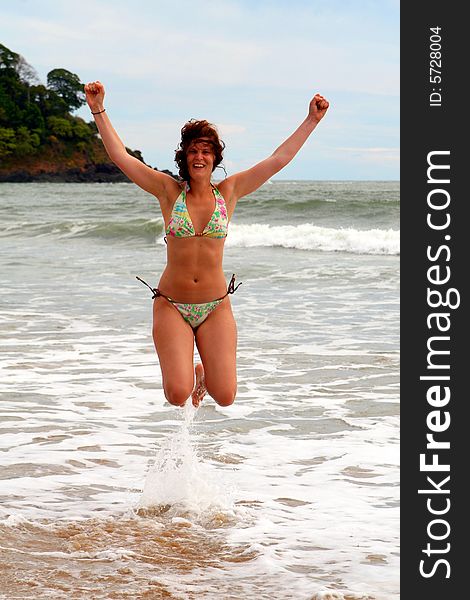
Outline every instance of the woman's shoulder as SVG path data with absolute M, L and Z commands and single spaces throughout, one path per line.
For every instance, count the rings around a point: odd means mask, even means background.
M 233 200 L 233 193 L 234 189 L 232 177 L 229 177 L 225 179 L 215 183 L 214 186 L 219 192 L 223 197 L 227 204 Z

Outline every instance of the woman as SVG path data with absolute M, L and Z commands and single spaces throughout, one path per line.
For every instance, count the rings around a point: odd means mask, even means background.
M 104 106 L 105 91 L 102 82 L 96 81 L 85 85 L 86 98 L 109 157 L 132 181 L 158 199 L 165 224 L 167 247 L 167 265 L 154 292 L 153 323 L 153 337 L 161 368 L 165 396 L 172 405 L 182 406 L 191 395 L 194 406 L 198 406 L 206 391 L 221 407 L 233 404 L 237 389 L 236 366 L 237 331 L 228 294 L 235 292 L 234 276 L 227 289 L 222 267 L 223 251 L 228 225 L 238 200 L 256 190 L 291 161 L 328 110 L 329 102 L 318 93 L 310 102 L 308 115 L 295 132 L 276 149 L 272 155 L 251 168 L 227 177 L 216 186 L 211 183 L 212 172 L 220 164 L 224 147 L 214 126 L 206 121 L 190 121 L 183 127 L 180 147 L 175 157 L 183 183 L 151 168 L 129 155 L 107 116 Z M 194 370 L 194 340 L 202 361 Z

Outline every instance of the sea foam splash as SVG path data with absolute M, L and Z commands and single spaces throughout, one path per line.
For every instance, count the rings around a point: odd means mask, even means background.
M 184 420 L 178 429 L 164 441 L 158 450 L 155 459 L 148 472 L 141 498 L 140 498 L 137 509 L 155 509 L 165 513 L 171 509 L 170 513 L 181 514 L 189 513 L 199 515 L 211 510 L 233 510 L 232 494 L 228 488 L 220 486 L 220 473 L 217 474 L 218 482 L 216 482 L 209 465 L 201 461 L 194 446 L 190 430 L 194 418 L 195 410 L 190 401 L 184 407 Z
M 235 247 L 275 246 L 304 250 L 312 250 L 368 254 L 375 254 L 398 255 L 400 251 L 400 232 L 392 229 L 384 230 L 380 229 L 360 230 L 349 228 L 343 228 L 337 229 L 317 226 L 310 224 L 274 226 L 258 223 L 246 225 L 231 224 L 227 245 Z

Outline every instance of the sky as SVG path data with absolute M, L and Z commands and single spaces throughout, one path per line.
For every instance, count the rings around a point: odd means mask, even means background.
M 247 168 L 270 155 L 305 119 L 311 99 L 317 91 L 331 101 L 329 110 L 293 161 L 272 179 L 277 180 L 399 180 L 399 0 L 197 0 L 81 0 L 77 2 L 58 0 L 0 0 L 0 43 L 21 55 L 35 68 L 42 83 L 46 84 L 48 71 L 62 67 L 78 75 L 83 83 L 98 80 L 105 85 L 107 114 L 126 147 L 141 150 L 146 164 L 176 172 L 174 154 L 183 124 L 191 118 L 206 119 L 216 125 L 226 145 L 224 164 L 228 174 Z M 74 114 L 92 120 L 87 105 Z

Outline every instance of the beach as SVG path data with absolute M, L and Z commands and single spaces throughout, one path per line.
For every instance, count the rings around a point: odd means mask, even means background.
M 206 396 L 197 412 L 189 405 L 180 410 L 166 403 L 152 337 L 152 293 L 135 279 L 137 275 L 156 286 L 166 258 L 163 223 L 156 200 L 132 184 L 85 184 L 33 183 L 0 185 L 1 357 L 0 370 L 0 598 L 94 598 L 314 599 L 329 589 L 332 598 L 394 600 L 399 598 L 399 189 L 398 181 L 279 181 L 269 182 L 239 203 L 229 228 L 223 265 L 228 282 L 233 272 L 242 286 L 230 297 L 238 328 L 238 394 L 233 406 L 221 408 Z

